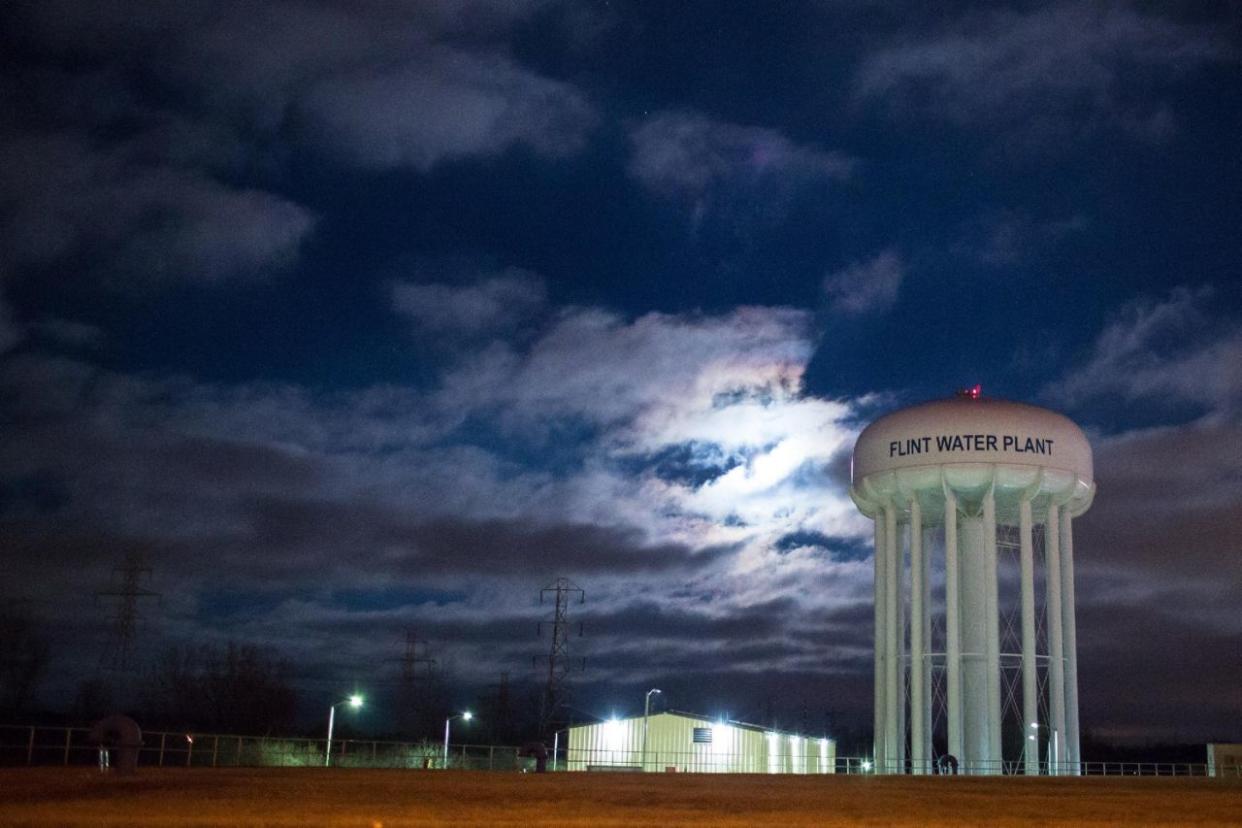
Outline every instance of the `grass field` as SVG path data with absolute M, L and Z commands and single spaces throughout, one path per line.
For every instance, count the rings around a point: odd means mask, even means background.
M 1235 780 L 1132 778 L 1034 779 L 1012 778 L 924 778 L 592 774 L 533 774 L 316 769 L 211 770 L 141 769 L 135 777 L 106 777 L 87 769 L 0 769 L 0 826 L 359 826 L 369 828 L 438 824 L 453 825 L 667 826 L 842 825 L 1242 825 L 1242 782 Z

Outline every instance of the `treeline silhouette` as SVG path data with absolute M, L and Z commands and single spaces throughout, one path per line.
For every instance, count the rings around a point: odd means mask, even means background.
M 292 672 L 291 663 L 255 646 L 230 642 L 222 647 L 205 645 L 170 647 L 156 660 L 142 689 L 141 706 L 149 723 L 164 729 L 203 730 L 220 733 L 257 734 L 289 733 L 294 724 L 297 712 L 297 695 L 287 678 Z

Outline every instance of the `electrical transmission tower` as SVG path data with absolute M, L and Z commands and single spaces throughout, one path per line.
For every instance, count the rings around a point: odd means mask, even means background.
M 424 675 L 429 676 L 436 664 L 436 659 L 427 656 L 428 644 L 426 640 L 418 638 L 414 630 L 410 629 L 406 631 L 404 655 L 399 658 L 390 660 L 400 661 L 402 665 L 402 682 L 412 686 L 417 683 L 419 665 L 424 665 L 425 669 Z M 423 655 L 419 656 L 419 644 L 422 645 Z
M 567 579 L 562 577 L 540 591 L 540 605 L 550 594 L 555 605 L 550 619 L 540 622 L 538 631 L 541 636 L 544 624 L 550 621 L 552 632 L 550 649 L 547 656 L 534 658 L 537 666 L 546 658 L 547 676 L 540 711 L 540 733 L 544 735 L 550 733 L 569 701 L 568 675 L 575 669 L 582 670 L 586 666 L 583 659 L 571 659 L 569 650 L 570 624 L 568 613 L 569 604 L 576 597 L 578 605 L 585 604 L 585 592 Z M 579 623 L 578 636 L 582 636 L 582 627 Z
M 141 555 L 136 552 L 129 552 L 122 565 L 114 568 L 113 573 L 119 577 L 117 586 L 96 592 L 97 597 L 118 599 L 110 637 L 101 655 L 100 664 L 104 667 L 122 671 L 130 669 L 133 665 L 134 640 L 139 619 L 139 600 L 143 598 L 158 598 L 160 594 L 142 586 L 143 580 L 150 582 L 152 570 L 145 566 Z
M 428 641 L 418 638 L 414 629 L 408 629 L 405 635 L 405 648 L 402 657 L 387 660 L 400 662 L 402 672 L 398 703 L 398 716 L 400 726 L 409 733 L 420 726 L 420 716 L 423 700 L 420 685 L 420 678 L 425 679 L 430 678 L 437 660 L 428 656 Z

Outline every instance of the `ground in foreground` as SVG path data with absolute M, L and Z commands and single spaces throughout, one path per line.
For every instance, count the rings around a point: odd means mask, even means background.
M 1070 779 L 728 775 L 548 774 L 320 769 L 142 769 L 133 777 L 107 777 L 82 768 L 28 769 L 0 769 L 0 824 L 76 826 L 359 826 L 379 828 L 427 824 L 601 826 L 902 825 L 1219 825 L 1242 824 L 1242 782 L 1234 780 L 1151 778 L 1084 778 Z

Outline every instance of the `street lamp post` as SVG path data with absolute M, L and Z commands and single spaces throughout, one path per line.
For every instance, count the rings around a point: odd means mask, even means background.
M 468 722 L 472 719 L 472 713 L 468 711 L 462 712 L 464 713 L 451 715 L 445 720 L 445 726 L 443 750 L 443 768 L 447 770 L 448 764 L 448 757 L 451 721 L 458 718 Z
M 656 688 L 652 688 L 645 695 L 643 731 L 642 766 L 644 772 L 646 772 L 648 745 L 648 722 L 651 696 L 654 694 L 661 694 L 662 691 Z
M 328 725 L 327 742 L 325 753 L 325 767 L 330 766 L 330 759 L 334 728 L 335 710 L 338 705 L 347 704 L 352 708 L 357 709 L 363 705 L 364 700 L 362 696 L 355 693 L 346 699 L 335 703 L 330 706 Z
M 1031 722 L 1030 726 L 1034 732 L 1027 738 L 1038 743 L 1038 732 L 1041 727 L 1047 727 L 1049 731 L 1048 775 L 1059 775 L 1059 766 L 1060 762 L 1059 749 L 1059 735 L 1056 728 L 1046 725 L 1042 725 L 1038 722 Z

